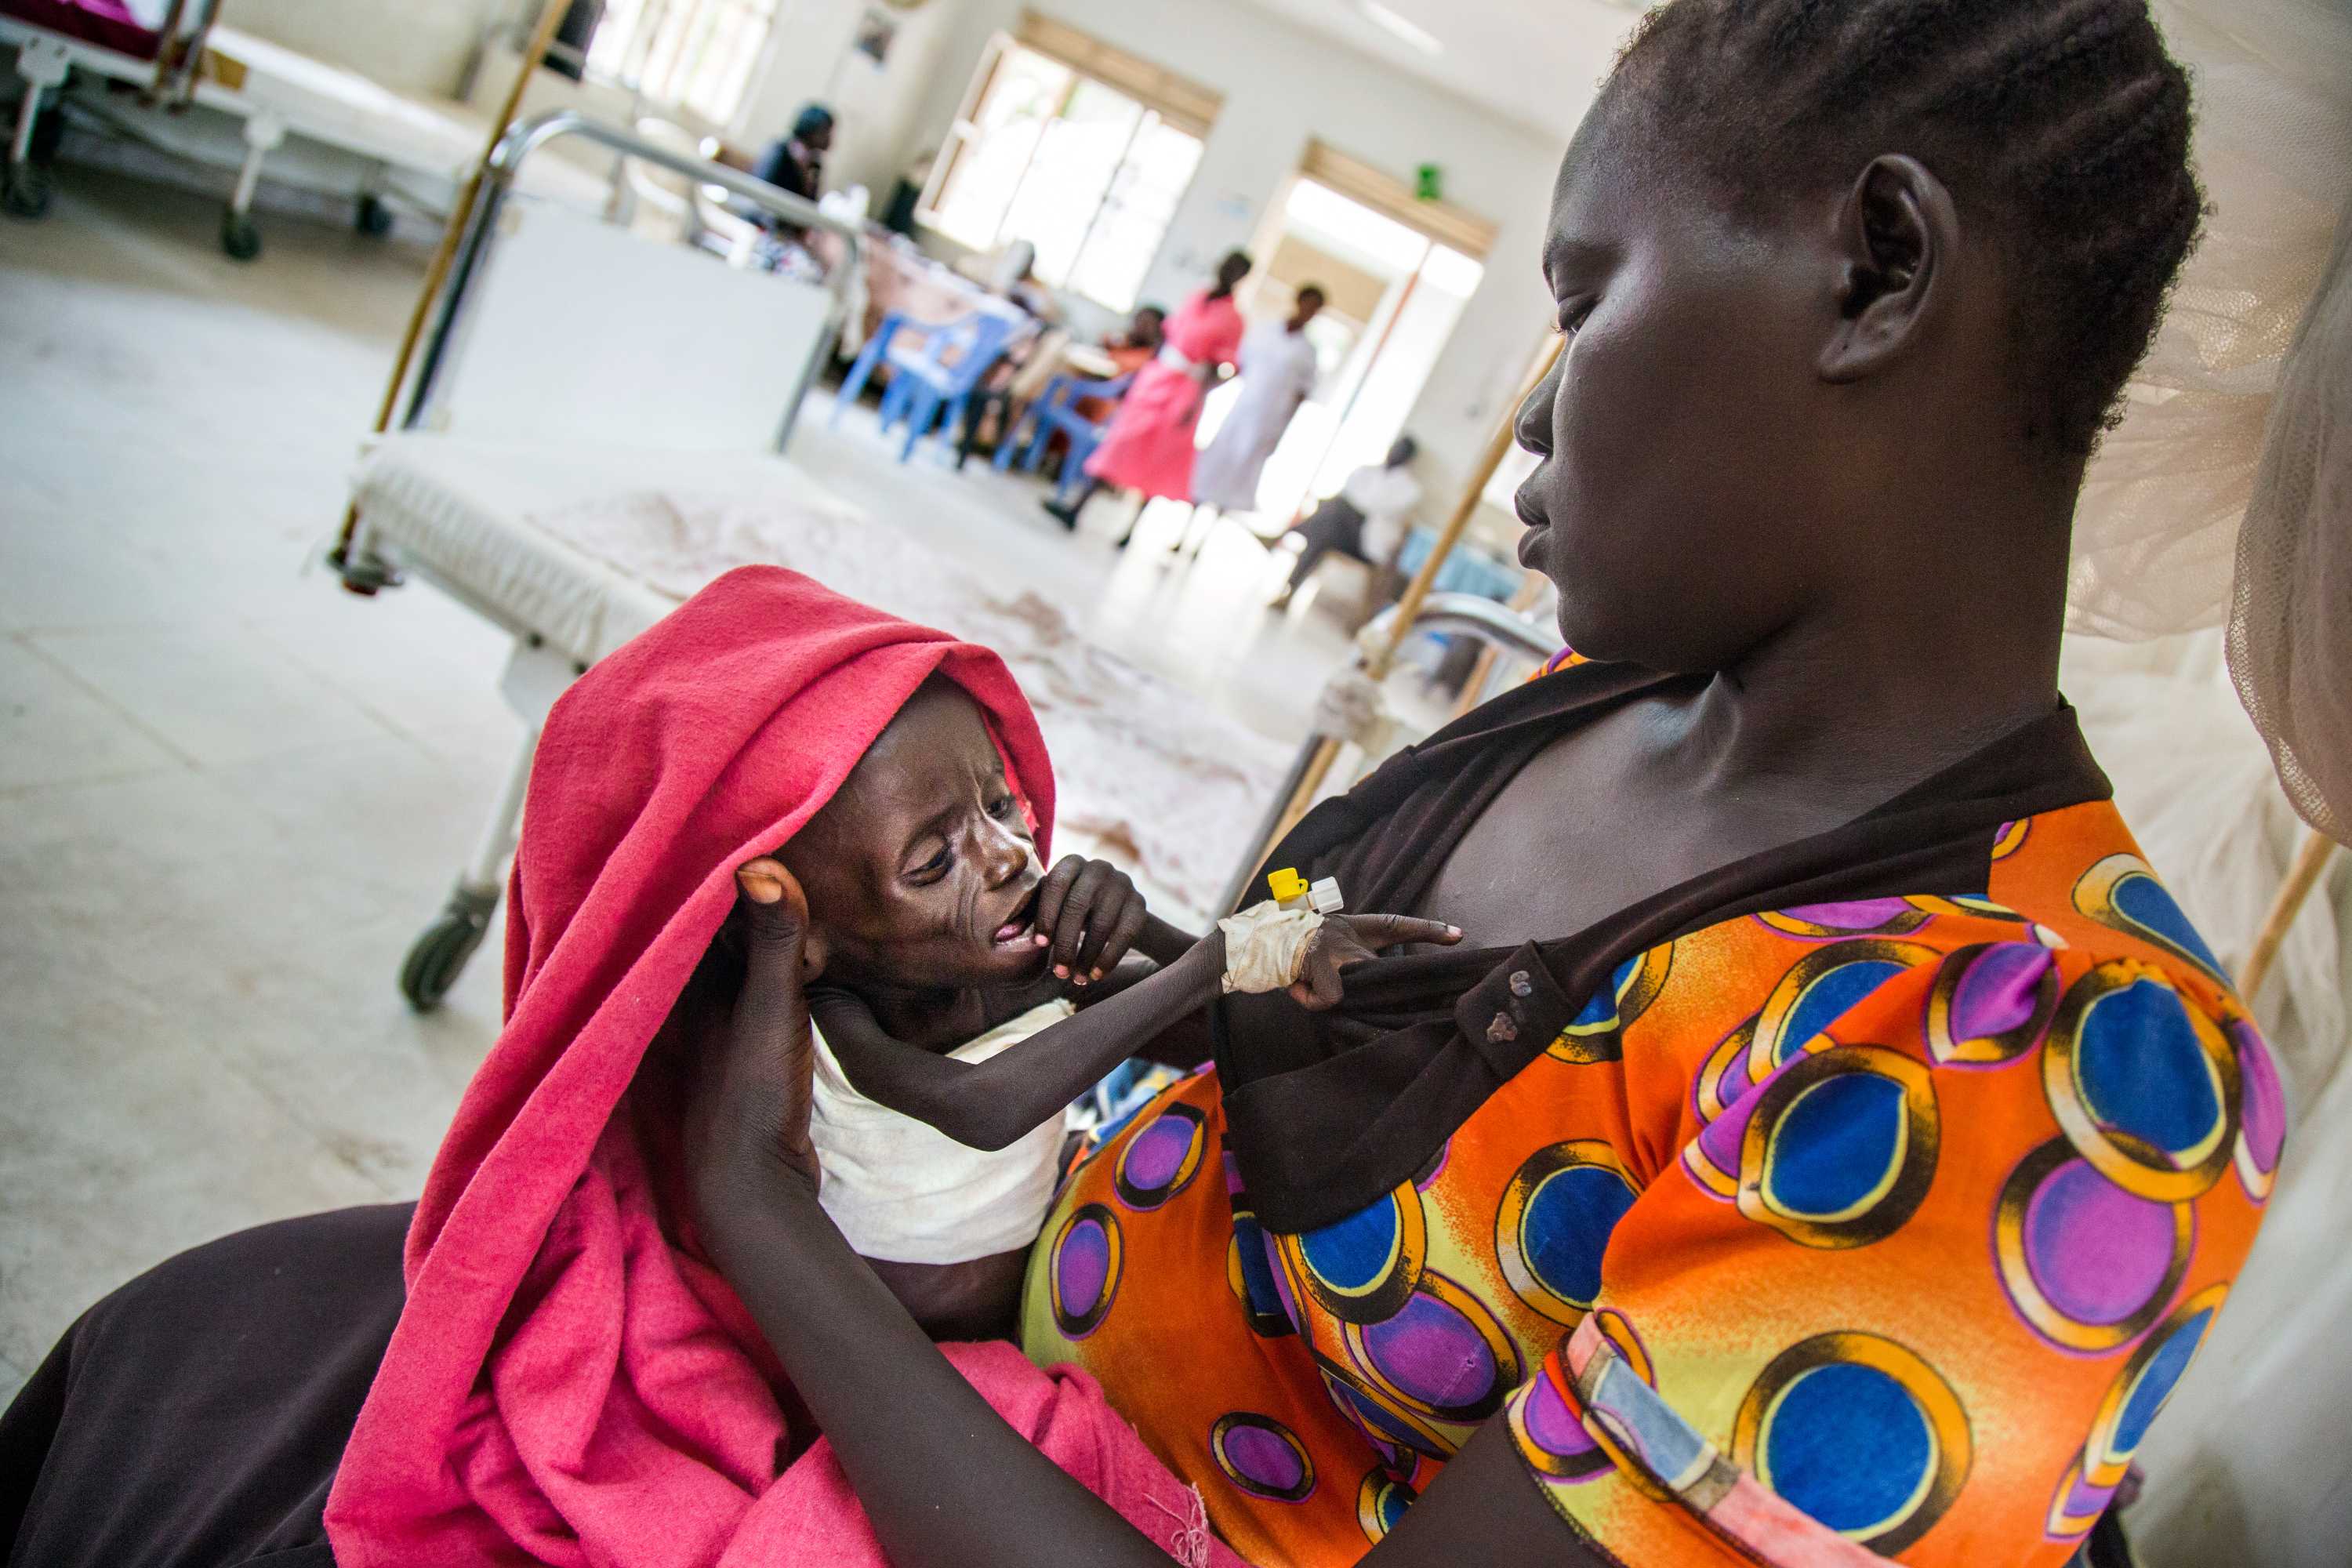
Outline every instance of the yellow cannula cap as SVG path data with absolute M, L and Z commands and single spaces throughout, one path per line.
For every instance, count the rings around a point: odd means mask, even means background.
M 1307 895 L 1309 884 L 1295 868 L 1283 868 L 1271 873 L 1268 878 L 1269 889 L 1273 900 L 1278 903 Z

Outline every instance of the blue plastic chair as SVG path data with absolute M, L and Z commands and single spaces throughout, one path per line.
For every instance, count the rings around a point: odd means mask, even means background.
M 1090 420 L 1076 410 L 1078 401 L 1097 396 L 1115 402 L 1124 395 L 1135 377 L 1131 374 L 1110 380 L 1082 380 L 1066 374 L 1055 376 L 1022 417 L 1034 432 L 1019 456 L 1024 471 L 1034 472 L 1041 463 L 1050 439 L 1058 433 L 1066 438 L 1067 450 L 1057 481 L 1056 498 L 1065 497 L 1082 474 L 1084 463 L 1102 440 L 1109 422 Z M 1008 432 L 1008 438 L 999 443 L 993 464 L 1000 472 L 1008 470 L 1021 444 L 1015 432 Z
M 857 399 L 877 366 L 887 361 L 891 374 L 881 405 L 881 428 L 886 432 L 902 422 L 907 429 L 898 460 L 907 461 L 919 441 L 942 422 L 950 431 L 959 428 L 973 392 L 1013 341 L 1022 323 L 989 311 L 976 311 L 955 321 L 935 325 L 911 321 L 896 312 L 889 313 L 862 350 L 841 390 L 834 414 L 836 421 L 843 406 Z M 904 341 L 919 333 L 920 342 Z

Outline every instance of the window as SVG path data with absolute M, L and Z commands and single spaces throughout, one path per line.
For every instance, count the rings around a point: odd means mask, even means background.
M 997 39 L 936 167 L 923 217 L 930 226 L 968 248 L 986 252 L 1024 238 L 1036 247 L 1035 273 L 1047 285 L 1067 288 L 1114 310 L 1129 310 L 1202 154 L 1202 138 L 1221 100 L 1145 63 L 1034 16 L 1024 20 L 1022 41 Z
M 775 21 L 780 0 L 607 0 L 587 52 L 590 71 L 632 88 L 654 101 L 684 109 L 711 126 L 726 126 L 735 119 Z

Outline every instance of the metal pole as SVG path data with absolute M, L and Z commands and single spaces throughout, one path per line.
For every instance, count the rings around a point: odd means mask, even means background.
M 569 0 L 545 0 L 539 20 L 479 158 L 469 174 L 446 226 L 402 338 L 372 430 L 380 436 L 388 430 L 431 304 L 446 275 L 460 237 L 472 213 L 489 160 L 517 113 L 527 87 L 567 10 Z M 346 554 L 357 520 L 356 503 L 348 507 L 331 562 L 340 564 Z

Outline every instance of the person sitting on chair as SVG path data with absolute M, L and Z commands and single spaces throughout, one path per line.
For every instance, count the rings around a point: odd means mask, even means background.
M 756 178 L 814 204 L 821 195 L 823 163 L 833 143 L 836 121 L 831 109 L 813 101 L 800 110 L 788 135 L 772 142 L 751 171 Z M 745 215 L 780 238 L 798 241 L 805 236 L 804 226 L 772 214 L 749 212 Z
M 1381 465 L 1365 465 L 1350 474 L 1338 493 L 1327 499 L 1291 529 L 1305 543 L 1297 565 L 1273 605 L 1283 608 L 1327 555 L 1336 552 L 1366 563 L 1385 582 L 1412 512 L 1422 498 L 1422 488 L 1409 469 L 1419 449 L 1413 437 L 1403 434 L 1393 443 Z

